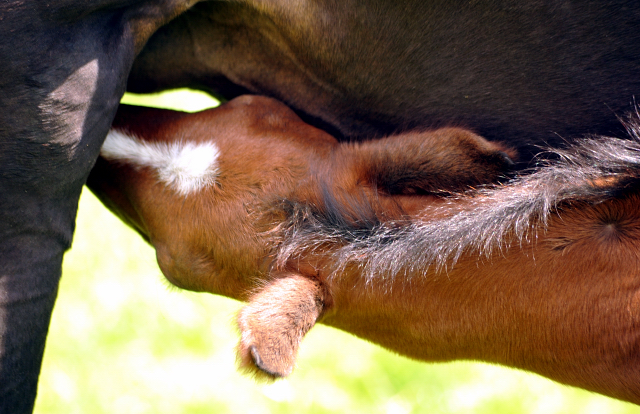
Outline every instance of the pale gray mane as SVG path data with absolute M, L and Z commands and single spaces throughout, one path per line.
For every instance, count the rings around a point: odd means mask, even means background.
M 437 208 L 426 208 L 423 219 L 383 222 L 376 217 L 370 205 L 361 197 L 354 197 L 349 204 L 349 214 L 344 213 L 344 201 L 340 205 L 326 190 L 324 206 L 313 206 L 290 203 L 287 208 L 289 219 L 282 227 L 284 236 L 277 252 L 277 266 L 331 245 L 335 275 L 347 266 L 358 266 L 368 278 L 421 273 L 432 267 L 441 272 L 456 263 L 463 253 L 477 253 L 478 257 L 487 257 L 522 241 L 534 241 L 537 234 L 544 231 L 550 214 L 559 214 L 559 208 L 570 208 L 571 203 L 596 203 L 637 190 L 640 173 L 640 121 L 624 122 L 631 138 L 590 137 L 576 142 L 563 149 L 549 150 L 552 161 L 541 162 L 531 174 L 518 177 L 505 184 L 457 196 Z M 594 185 L 595 180 L 615 178 L 615 185 Z M 444 214 L 444 219 L 428 220 L 434 214 Z

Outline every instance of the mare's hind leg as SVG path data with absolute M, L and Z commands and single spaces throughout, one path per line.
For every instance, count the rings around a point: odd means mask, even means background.
M 50 318 L 57 292 L 63 254 L 71 244 L 78 199 L 83 185 L 95 160 L 124 90 L 128 72 L 137 51 L 154 29 L 188 6 L 191 1 L 179 0 L 157 1 L 108 0 L 49 2 L 5 0 L 0 3 L 0 39 L 1 72 L 0 125 L 0 414 L 26 414 L 32 412 Z

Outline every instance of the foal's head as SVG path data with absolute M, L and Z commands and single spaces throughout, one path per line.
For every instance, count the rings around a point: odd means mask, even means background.
M 382 221 L 415 216 L 427 203 L 437 203 L 442 196 L 494 181 L 504 174 L 512 164 L 508 151 L 464 129 L 452 128 L 404 133 L 373 141 L 357 143 L 341 143 L 326 133 L 305 123 L 283 104 L 269 98 L 248 96 L 235 99 L 217 108 L 193 114 L 154 109 L 121 106 L 87 185 L 104 203 L 155 247 L 159 264 L 167 279 L 179 287 L 219 294 L 252 302 L 241 314 L 239 321 L 243 335 L 240 352 L 244 364 L 273 376 L 284 376 L 291 370 L 300 338 L 331 305 L 331 293 L 324 282 L 330 263 L 325 262 L 321 252 L 331 250 L 331 245 L 316 246 L 312 259 L 300 258 L 284 263 L 274 262 L 284 222 L 291 218 L 293 205 L 335 211 L 335 216 L 352 224 L 373 219 Z

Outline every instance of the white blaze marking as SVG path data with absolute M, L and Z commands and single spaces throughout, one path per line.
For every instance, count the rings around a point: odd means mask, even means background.
M 101 150 L 101 155 L 108 160 L 120 160 L 138 167 L 147 167 L 155 169 L 159 180 L 163 182 L 178 193 L 185 196 L 198 191 L 205 187 L 214 183 L 218 173 L 218 164 L 219 150 L 214 143 L 195 143 L 182 141 L 169 143 L 161 142 L 147 142 L 111 128 Z

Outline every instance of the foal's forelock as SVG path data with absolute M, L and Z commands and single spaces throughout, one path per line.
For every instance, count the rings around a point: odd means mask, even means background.
M 347 201 L 337 202 L 326 192 L 323 206 L 300 205 L 292 202 L 287 205 L 288 220 L 283 226 L 283 236 L 277 254 L 277 265 L 281 266 L 314 251 L 331 251 L 334 265 L 333 274 L 338 274 L 347 267 L 357 266 L 368 279 L 399 275 L 423 274 L 430 268 L 444 272 L 456 263 L 463 254 L 477 254 L 478 258 L 488 258 L 494 253 L 524 242 L 535 242 L 537 234 L 545 231 L 550 215 L 563 213 L 561 209 L 580 204 L 594 204 L 637 191 L 640 184 L 640 120 L 635 119 L 625 123 L 630 139 L 603 137 L 586 138 L 565 148 L 548 151 L 554 161 L 546 161 L 532 173 L 518 177 L 506 184 L 486 188 L 449 198 L 445 203 L 426 207 L 420 216 L 403 220 L 385 221 L 378 218 L 364 197 L 350 196 Z

